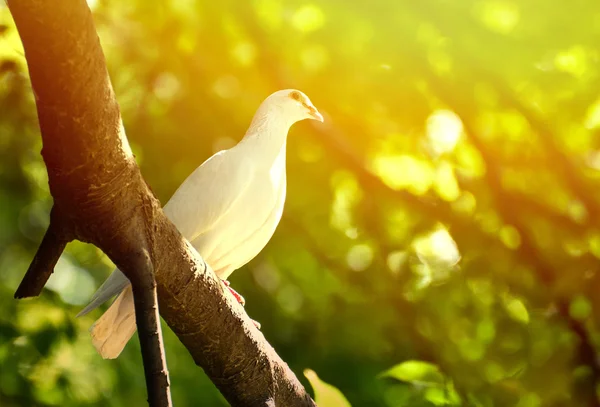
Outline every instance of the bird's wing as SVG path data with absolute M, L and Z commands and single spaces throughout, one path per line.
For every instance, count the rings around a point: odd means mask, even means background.
M 115 295 L 121 292 L 129 283 L 129 281 L 125 275 L 120 271 L 117 268 L 98 289 L 93 295 L 88 305 L 76 315 L 79 317 L 85 315 L 96 308 Z
M 214 155 L 197 168 L 180 186 L 164 208 L 165 214 L 175 225 L 185 238 L 191 241 L 212 228 L 229 211 L 250 185 L 253 175 L 253 168 L 244 157 L 238 157 L 234 154 L 234 150 L 224 150 Z
M 164 208 L 165 213 L 183 235 L 190 241 L 211 228 L 222 216 L 226 214 L 249 185 L 252 175 L 253 169 L 245 160 L 239 161 L 231 154 L 231 149 L 215 154 L 200 166 L 184 181 Z M 130 282 L 120 270 L 115 270 L 98 289 L 91 298 L 90 302 L 77 316 L 85 315 L 109 299 L 122 291 Z
M 164 208 L 165 214 L 175 225 L 183 236 L 192 241 L 217 223 L 221 217 L 227 213 L 249 185 L 253 175 L 253 168 L 245 159 L 238 160 L 231 154 L 231 150 L 225 150 L 214 155 L 197 168 L 181 185 Z M 90 302 L 77 316 L 85 315 L 115 295 L 121 292 L 129 283 L 127 277 L 117 268 L 98 289 L 91 298 Z

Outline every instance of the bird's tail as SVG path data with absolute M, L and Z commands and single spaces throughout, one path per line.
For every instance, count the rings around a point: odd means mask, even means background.
M 93 324 L 90 330 L 93 345 L 101 356 L 105 359 L 116 359 L 122 351 L 129 340 L 136 331 L 135 311 L 131 284 L 122 291 L 118 297 L 102 316 Z

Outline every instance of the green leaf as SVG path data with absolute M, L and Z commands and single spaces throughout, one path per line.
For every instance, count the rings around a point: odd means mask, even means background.
M 313 370 L 305 369 L 304 374 L 311 384 L 315 393 L 315 402 L 320 407 L 351 407 L 351 405 L 341 392 L 335 387 L 321 380 Z
M 528 324 L 530 319 L 528 310 L 522 300 L 507 295 L 504 299 L 504 304 L 511 318 L 515 320 L 524 324 Z
M 444 385 L 445 379 L 437 366 L 426 362 L 413 360 L 401 363 L 380 374 L 380 377 L 390 377 L 405 382 L 414 384 L 439 386 Z
M 442 406 L 450 404 L 450 399 L 448 393 L 442 388 L 437 387 L 433 387 L 426 390 L 424 395 L 426 400 L 437 406 Z
M 461 400 L 452 383 L 450 383 L 443 388 L 439 387 L 431 387 L 426 389 L 424 393 L 424 398 L 434 405 L 439 406 L 462 406 Z

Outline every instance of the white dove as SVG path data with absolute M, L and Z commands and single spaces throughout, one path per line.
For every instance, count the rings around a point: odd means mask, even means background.
M 289 129 L 295 122 L 307 119 L 323 120 L 322 116 L 304 93 L 297 90 L 290 89 L 274 92 L 260 105 L 244 137 L 236 146 L 215 154 L 198 167 L 182 184 L 163 208 L 165 214 L 224 282 L 232 272 L 252 260 L 266 245 L 272 236 L 281 218 L 286 194 L 286 142 Z M 117 268 L 94 294 L 89 304 L 77 316 L 85 315 L 115 295 L 121 293 L 111 306 L 90 328 L 93 345 L 104 359 L 114 359 L 119 355 L 136 330 L 135 314 L 132 290 L 128 279 Z M 244 300 L 232 290 L 240 302 Z

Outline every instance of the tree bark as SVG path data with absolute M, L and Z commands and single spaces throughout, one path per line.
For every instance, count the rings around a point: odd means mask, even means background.
M 161 315 L 232 406 L 316 406 L 295 376 L 255 327 L 241 306 L 224 293 L 223 286 L 197 253 L 163 214 L 160 204 L 145 183 L 128 144 L 90 11 L 85 0 L 65 0 L 51 4 L 42 0 L 8 0 L 9 6 L 23 42 L 36 102 L 43 143 L 42 155 L 47 166 L 50 190 L 54 200 L 51 226 L 16 296 L 38 295 L 67 242 L 74 239 L 92 243 L 101 248 L 132 282 L 136 306 L 136 315 L 149 388 L 149 401 L 155 404 L 157 395 L 151 385 L 168 387 L 168 374 L 159 362 L 161 348 L 160 329 L 152 303 L 157 292 Z

